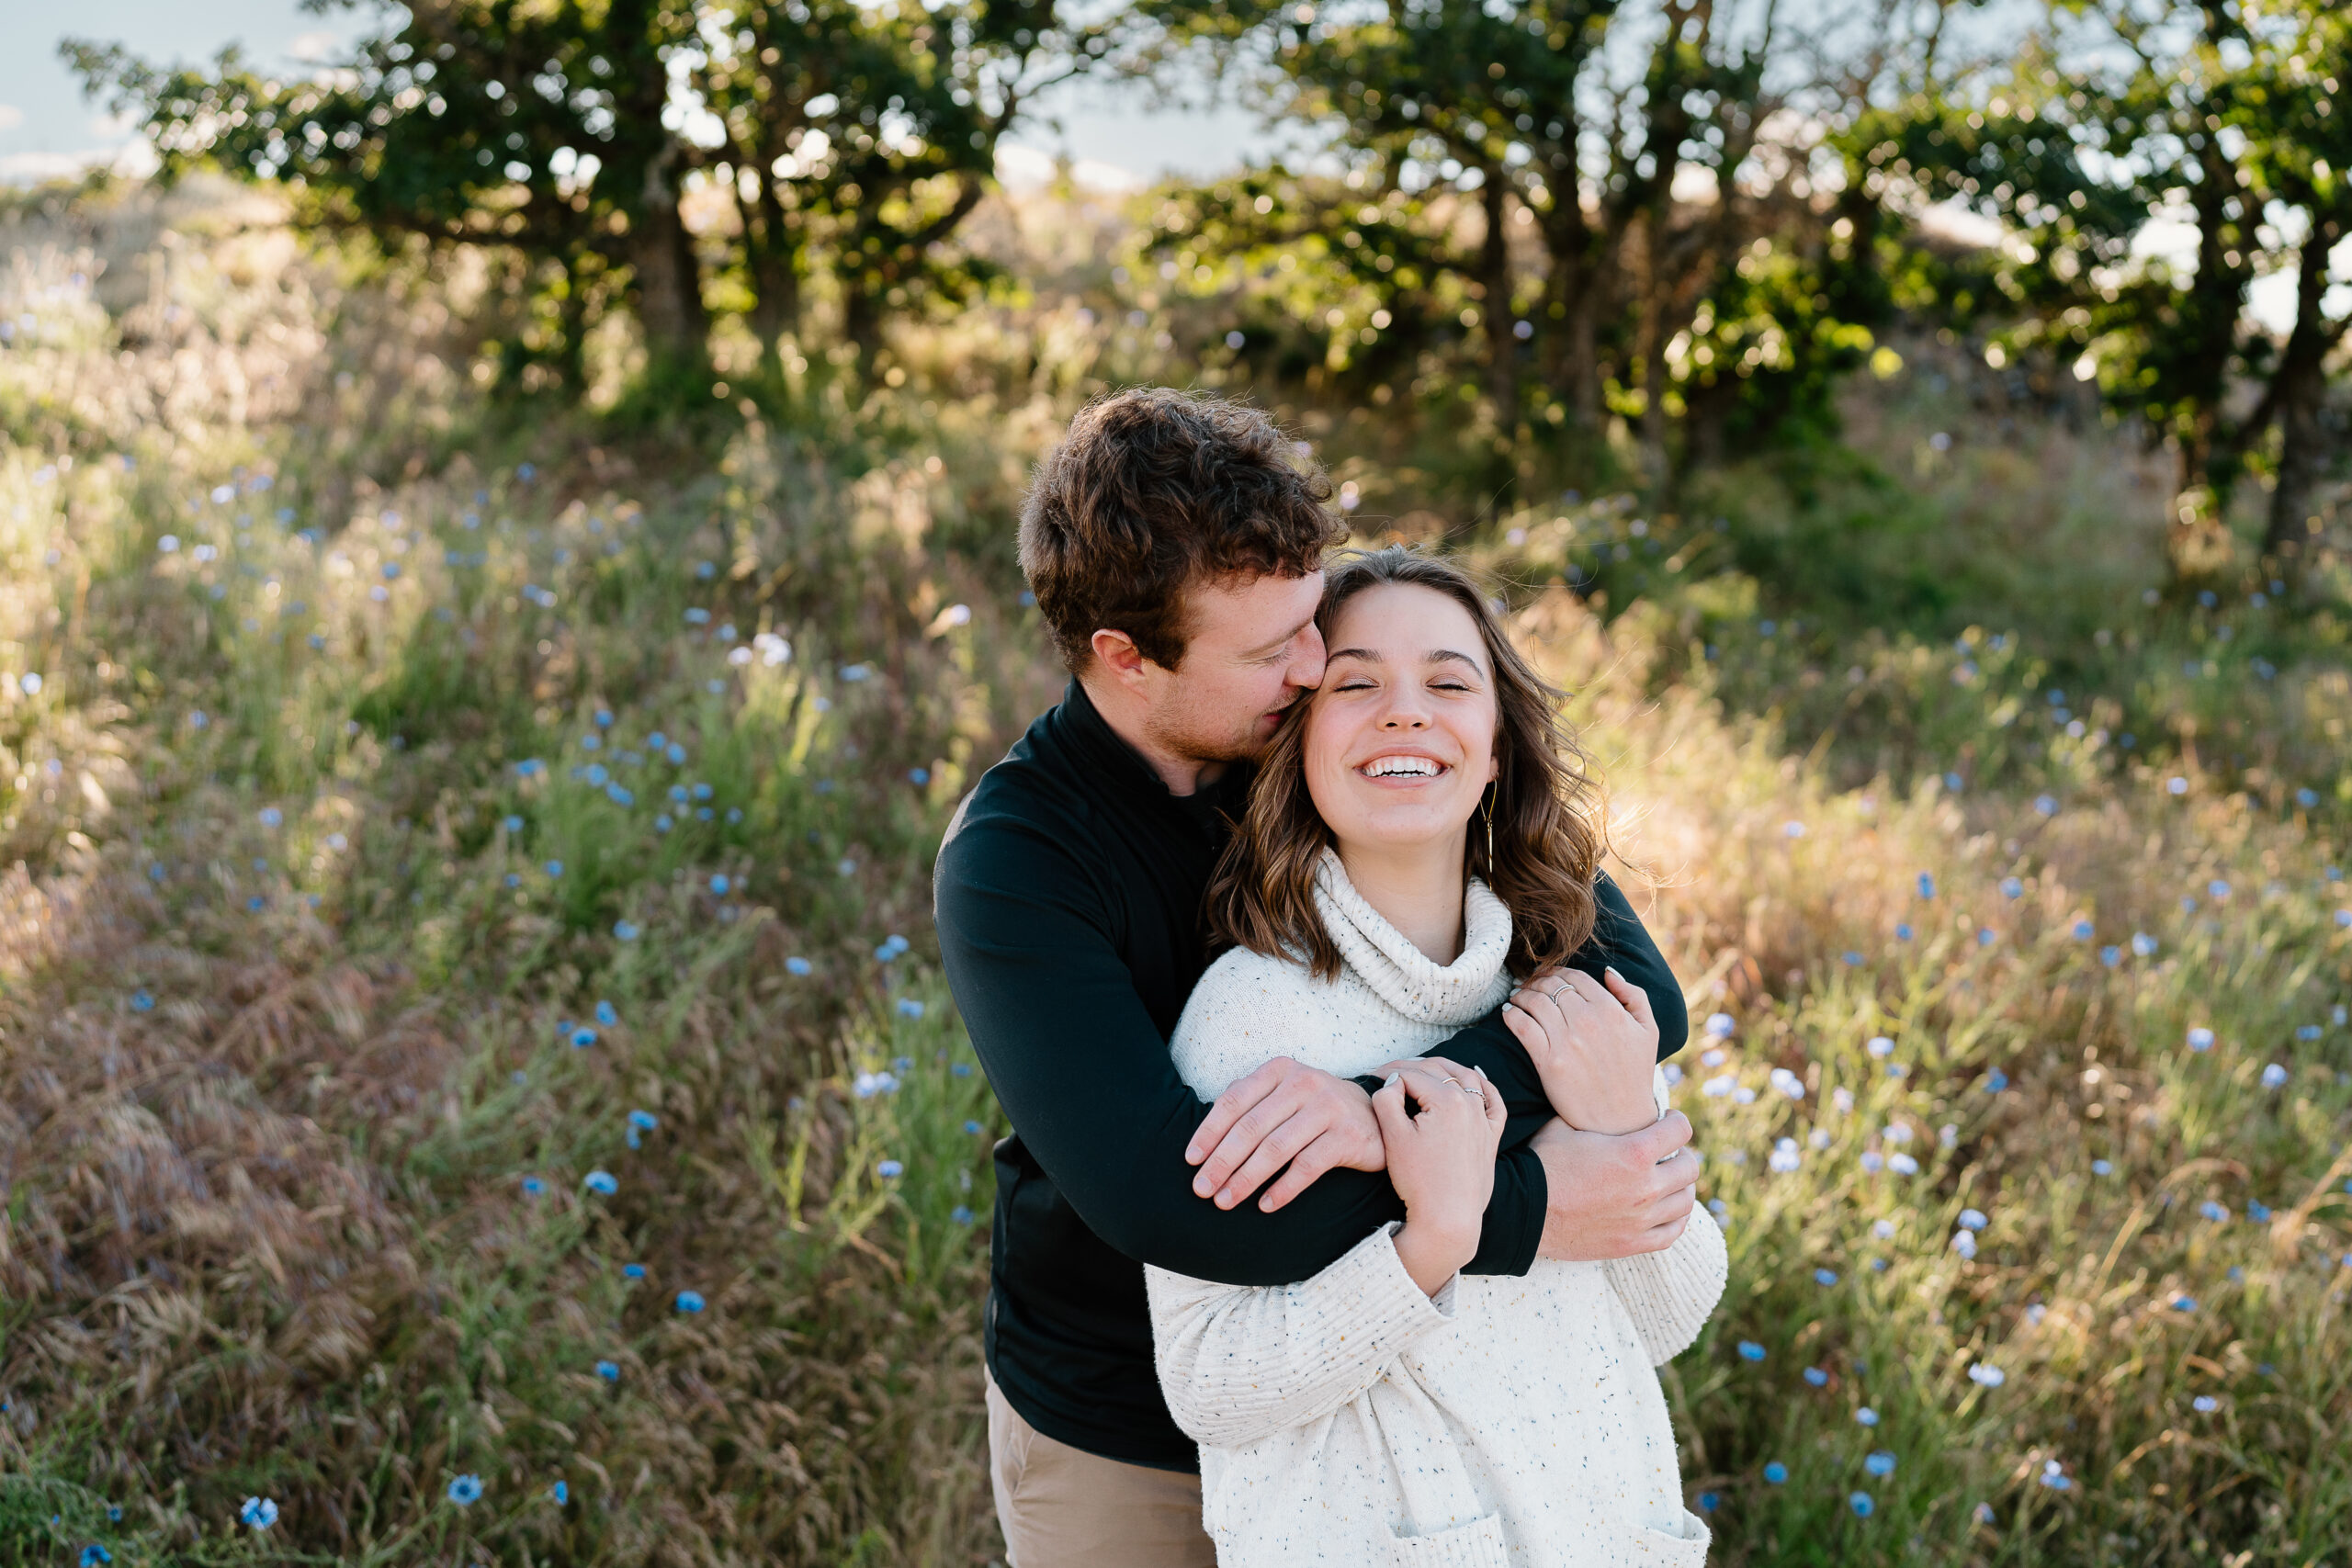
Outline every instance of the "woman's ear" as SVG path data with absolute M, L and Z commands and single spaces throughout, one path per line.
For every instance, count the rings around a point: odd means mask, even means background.
M 1496 748 L 1490 750 L 1488 770 L 1485 782 L 1489 784 L 1497 784 L 1499 776 L 1498 743 Z

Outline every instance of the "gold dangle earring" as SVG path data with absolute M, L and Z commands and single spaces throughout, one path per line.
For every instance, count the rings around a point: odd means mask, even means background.
M 1482 796 L 1481 813 L 1485 824 L 1487 877 L 1490 883 L 1495 874 L 1496 867 L 1493 840 L 1492 819 L 1492 808 L 1493 795 L 1498 789 L 1498 784 L 1489 784 L 1486 795 Z

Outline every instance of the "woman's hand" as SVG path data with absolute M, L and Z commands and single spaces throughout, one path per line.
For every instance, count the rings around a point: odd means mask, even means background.
M 1647 995 L 1610 967 L 1604 984 L 1579 971 L 1557 969 L 1541 973 L 1506 1002 L 1503 1018 L 1533 1061 L 1555 1112 L 1573 1129 L 1618 1134 L 1648 1127 L 1657 1119 L 1652 1090 L 1659 1035 Z
M 1507 1117 L 1500 1094 L 1483 1074 L 1438 1057 L 1428 1057 L 1393 1072 L 1372 1101 L 1381 1126 L 1389 1178 L 1408 1208 L 1408 1219 L 1393 1238 L 1398 1256 L 1416 1283 L 1432 1297 L 1476 1253 L 1492 1189 L 1497 1151 Z

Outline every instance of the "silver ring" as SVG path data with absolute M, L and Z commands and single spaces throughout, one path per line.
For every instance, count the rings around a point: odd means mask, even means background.
M 1558 997 L 1563 992 L 1574 990 L 1573 986 L 1564 980 L 1558 987 L 1545 993 L 1547 999 L 1554 1001 L 1555 1005 L 1558 1005 Z

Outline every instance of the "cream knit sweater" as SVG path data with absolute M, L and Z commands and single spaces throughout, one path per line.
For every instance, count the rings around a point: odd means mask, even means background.
M 1727 1269 L 1722 1234 L 1701 1208 L 1667 1252 L 1605 1263 L 1537 1261 L 1525 1278 L 1458 1275 L 1431 1299 L 1406 1273 L 1385 1224 L 1314 1278 L 1292 1287 L 1233 1287 L 1147 1268 L 1159 1376 L 1176 1421 L 1201 1443 L 1204 1518 L 1223 1567 L 1585 1568 L 1634 1563 L 1697 1568 L 1710 1542 L 1704 1524 L 1682 1507 L 1675 1441 L 1655 1368 L 1691 1343 L 1722 1292 Z M 1510 915 L 1481 881 L 1468 884 L 1464 954 L 1450 966 L 1430 962 L 1363 900 L 1327 850 L 1315 897 L 1346 966 L 1335 981 L 1316 981 L 1303 964 L 1233 950 L 1210 967 L 1191 996 L 1170 1046 L 1181 1076 L 1205 1099 L 1277 1054 L 1346 1077 L 1430 1049 L 1507 997 Z

